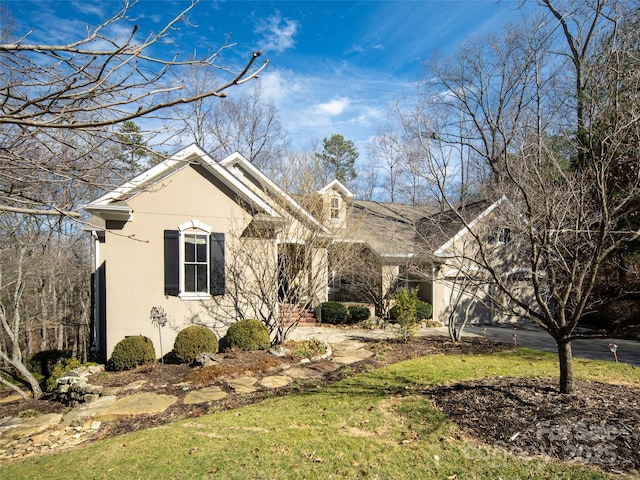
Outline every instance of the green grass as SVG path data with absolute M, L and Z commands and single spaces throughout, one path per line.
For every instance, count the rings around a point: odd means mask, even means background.
M 606 474 L 593 469 L 560 463 L 518 458 L 463 438 L 451 424 L 420 392 L 425 386 L 484 376 L 556 376 L 555 355 L 524 349 L 489 355 L 471 356 L 435 356 L 404 362 L 346 379 L 328 387 L 283 397 L 275 397 L 245 408 L 220 412 L 106 440 L 58 454 L 36 457 L 0 466 L 0 477 L 10 479 L 177 479 L 432 479 L 517 479 L 521 478 L 578 479 L 608 478 Z M 611 363 L 578 360 L 575 365 L 576 377 L 640 385 L 640 369 Z

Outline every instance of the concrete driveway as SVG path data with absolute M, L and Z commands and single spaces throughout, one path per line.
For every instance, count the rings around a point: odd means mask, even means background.
M 539 327 L 529 324 L 493 324 L 489 325 L 474 325 L 466 327 L 462 335 L 474 335 L 483 336 L 486 328 L 486 337 L 510 344 L 514 343 L 513 335 L 516 334 L 517 345 L 539 350 L 557 353 L 557 348 L 553 339 Z M 640 342 L 635 340 L 617 339 L 591 339 L 589 340 L 577 340 L 572 343 L 574 357 L 602 360 L 613 361 L 613 355 L 609 348 L 609 344 L 613 343 L 617 345 L 618 361 L 640 367 Z M 398 335 L 391 329 L 378 329 L 374 330 L 334 328 L 317 326 L 309 327 L 296 327 L 290 338 L 294 340 L 314 338 L 333 344 L 341 343 L 346 340 L 355 340 L 363 338 L 380 339 L 392 338 Z M 418 335 L 437 335 L 449 337 L 447 327 L 423 328 L 419 330 Z
M 485 335 L 483 329 L 486 329 L 486 337 L 511 344 L 515 343 L 512 335 L 516 335 L 515 340 L 518 346 L 557 353 L 557 348 L 553 339 L 539 327 L 533 325 L 494 324 L 490 325 L 479 325 L 467 326 L 463 334 Z M 619 362 L 640 366 L 640 341 L 612 338 L 601 339 L 575 340 L 572 344 L 573 357 L 577 357 L 600 360 L 615 361 L 609 345 L 613 343 L 617 345 L 617 354 Z

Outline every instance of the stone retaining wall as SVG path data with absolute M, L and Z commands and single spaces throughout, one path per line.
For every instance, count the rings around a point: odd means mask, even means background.
M 57 380 L 57 394 L 61 402 L 72 407 L 97 400 L 102 393 L 103 387 L 89 384 L 85 381 L 87 377 L 99 372 L 104 371 L 104 366 L 100 366 L 80 367 L 65 373 L 64 375 Z

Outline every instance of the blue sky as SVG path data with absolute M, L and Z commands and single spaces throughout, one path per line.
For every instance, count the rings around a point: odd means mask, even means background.
M 278 107 L 282 123 L 290 135 L 294 147 L 304 149 L 314 141 L 339 133 L 354 141 L 363 156 L 366 144 L 384 121 L 387 106 L 413 92 L 415 85 L 424 74 L 424 67 L 435 51 L 447 55 L 464 39 L 498 29 L 508 21 L 519 17 L 519 0 L 363 1 L 223 1 L 201 0 L 188 16 L 193 28 L 182 27 L 173 34 L 178 51 L 205 53 L 207 48 L 217 49 L 229 34 L 236 47 L 225 53 L 225 63 L 238 66 L 255 50 L 261 50 L 270 63 L 260 80 L 266 97 Z M 17 34 L 33 29 L 31 41 L 63 42 L 76 38 L 86 25 L 95 26 L 112 14 L 121 3 L 113 0 L 79 1 L 4 0 L 17 22 Z M 141 0 L 131 12 L 142 34 L 159 28 L 169 17 L 188 5 L 189 1 Z

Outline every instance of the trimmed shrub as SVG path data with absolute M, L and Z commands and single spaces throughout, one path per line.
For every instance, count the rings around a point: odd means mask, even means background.
M 342 324 L 346 324 L 348 317 L 348 312 L 346 307 L 342 304 L 338 302 L 332 301 L 321 303 L 320 310 L 322 323 L 335 324 L 333 325 Z
M 152 341 L 147 337 L 141 335 L 128 337 L 120 341 L 114 348 L 111 358 L 109 359 L 108 366 L 110 370 L 120 371 L 125 370 L 129 370 L 141 365 L 154 362 L 156 358 L 155 352 Z
M 432 306 L 430 303 L 418 300 L 416 307 L 416 313 L 418 322 L 419 321 L 430 319 L 432 316 Z
M 357 305 L 353 305 L 348 307 L 348 311 L 350 319 L 350 323 L 358 323 L 366 320 L 370 317 L 371 311 L 366 307 Z
M 212 330 L 204 326 L 192 325 L 180 331 L 176 337 L 174 344 L 174 348 L 173 352 L 176 359 L 182 363 L 192 363 L 196 356 L 202 353 L 217 353 L 218 349 L 218 341 Z
M 254 319 L 243 319 L 233 324 L 228 328 L 226 338 L 228 348 L 236 348 L 245 351 L 264 350 L 269 349 L 271 343 L 269 333 L 267 328 L 261 321 Z

